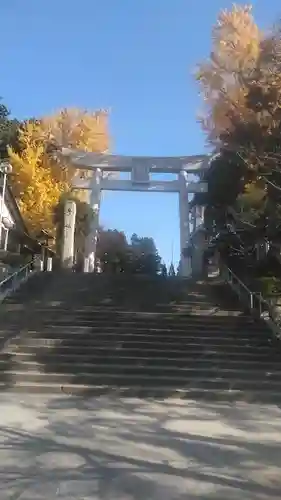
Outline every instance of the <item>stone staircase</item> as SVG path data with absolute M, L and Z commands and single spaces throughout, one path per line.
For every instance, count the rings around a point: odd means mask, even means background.
M 233 400 L 275 402 L 281 400 L 281 354 L 278 341 L 274 340 L 263 322 L 257 322 L 244 312 L 226 285 L 217 283 L 200 283 L 160 278 L 130 277 L 67 273 L 41 273 L 30 278 L 20 290 L 1 305 L 0 318 L 1 322 L 0 389 L 44 393 L 91 394 L 98 395 L 111 393 L 132 396 L 160 398 L 174 396 L 229 401 Z

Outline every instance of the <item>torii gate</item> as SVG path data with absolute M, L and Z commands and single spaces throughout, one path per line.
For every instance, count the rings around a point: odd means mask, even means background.
M 85 179 L 78 171 L 74 177 L 72 183 L 73 188 L 90 190 L 90 204 L 95 214 L 92 221 L 90 233 L 87 238 L 84 259 L 84 272 L 92 272 L 95 268 L 95 260 L 97 237 L 99 225 L 99 218 L 101 195 L 102 190 L 160 192 L 179 192 L 180 247 L 181 253 L 180 271 L 183 277 L 191 276 L 191 260 L 186 251 L 190 238 L 190 215 L 188 195 L 192 193 L 207 192 L 207 182 L 188 182 L 189 174 L 198 174 L 208 168 L 210 157 L 205 155 L 177 157 L 158 157 L 128 156 L 92 153 L 66 148 L 62 148 L 61 154 L 69 159 L 76 169 L 88 170 L 93 171 L 93 176 Z M 69 222 L 65 226 L 64 239 L 65 239 L 63 260 L 68 268 L 73 265 L 73 246 L 74 231 Z M 177 173 L 177 180 L 167 181 L 155 181 L 150 179 L 150 173 Z M 103 178 L 103 172 L 131 172 L 130 180 Z M 68 206 L 68 221 L 72 219 L 70 206 Z

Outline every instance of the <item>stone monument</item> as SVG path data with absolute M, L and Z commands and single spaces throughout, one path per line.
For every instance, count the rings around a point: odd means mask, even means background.
M 76 205 L 75 201 L 71 200 L 66 200 L 64 208 L 63 233 L 62 251 L 61 258 L 61 264 L 63 268 L 72 268 L 74 264 L 74 238 L 75 232 L 76 210 Z

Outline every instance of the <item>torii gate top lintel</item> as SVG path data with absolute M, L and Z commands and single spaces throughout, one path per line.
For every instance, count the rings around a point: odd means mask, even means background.
M 182 156 L 176 157 L 158 157 L 136 156 L 131 156 L 93 153 L 67 148 L 62 148 L 61 153 L 64 156 L 70 158 L 71 162 L 78 168 L 85 169 L 93 169 L 100 168 L 105 171 L 112 171 L 129 172 L 133 170 L 136 165 L 152 172 L 167 173 L 178 173 L 183 170 L 189 173 L 198 173 L 208 169 L 210 158 L 208 155 Z

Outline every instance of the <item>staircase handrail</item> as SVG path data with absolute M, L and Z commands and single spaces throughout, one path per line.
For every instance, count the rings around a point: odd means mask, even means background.
M 247 292 L 246 293 L 247 300 L 250 311 L 253 311 L 255 308 L 255 304 L 256 300 L 255 299 L 259 294 L 256 293 L 249 289 L 248 287 L 229 267 L 225 266 L 223 271 L 225 271 L 223 273 L 227 281 L 231 287 L 237 294 L 242 300 L 242 292 L 243 292 Z M 244 293 L 244 297 L 245 297 L 245 293 Z
M 13 273 L 5 278 L 0 282 L 0 302 L 9 294 L 15 291 L 20 285 L 24 281 L 25 281 L 33 270 L 33 261 L 31 261 L 26 264 L 18 269 Z
M 273 306 L 263 297 L 261 292 L 255 292 L 249 289 L 237 275 L 229 268 L 225 265 L 224 273 L 227 281 L 233 290 L 236 292 L 240 299 L 245 301 L 245 293 L 243 298 L 240 296 L 242 295 L 241 290 L 245 291 L 248 298 L 248 304 L 250 312 L 254 314 L 265 321 L 276 336 L 281 337 L 281 314 L 276 313 Z
M 260 317 L 268 323 L 270 327 L 279 338 L 281 335 L 281 312 L 279 308 L 276 310 L 270 303 L 270 302 L 265 299 L 260 292 L 257 294 L 258 306 L 258 313 Z

